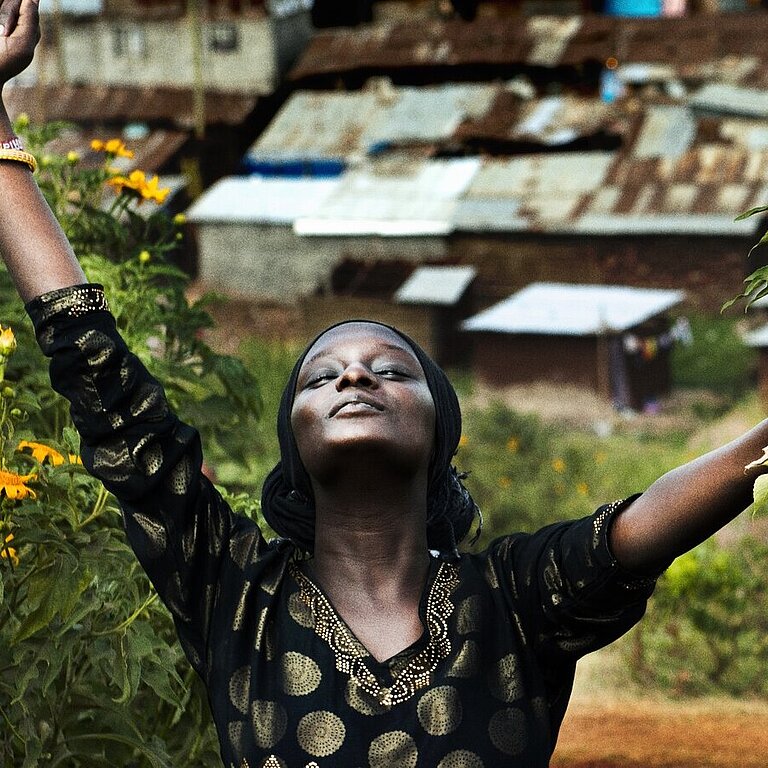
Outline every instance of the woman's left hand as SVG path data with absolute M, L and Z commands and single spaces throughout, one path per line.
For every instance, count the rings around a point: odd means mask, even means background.
M 26 69 L 32 61 L 35 48 L 40 38 L 38 0 L 0 0 L 0 90 L 6 82 Z

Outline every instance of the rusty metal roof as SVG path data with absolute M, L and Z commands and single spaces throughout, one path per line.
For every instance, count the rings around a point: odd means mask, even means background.
M 579 67 L 587 61 L 603 62 L 611 56 L 622 62 L 669 64 L 679 77 L 702 80 L 712 79 L 758 86 L 768 86 L 768 68 L 764 42 L 768 35 L 768 14 L 759 12 L 731 14 L 687 16 L 680 18 L 626 18 L 591 15 L 580 17 L 479 17 L 472 22 L 430 20 L 386 22 L 352 30 L 331 30 L 317 33 L 289 76 L 295 81 L 354 72 L 380 72 L 401 69 L 418 70 L 437 78 L 439 70 L 481 65 L 532 68 L 564 66 Z
M 491 85 L 446 85 L 433 88 L 396 88 L 384 80 L 374 87 L 356 92 L 332 92 L 300 91 L 293 94 L 267 129 L 248 151 L 247 158 L 253 162 L 278 161 L 309 161 L 317 159 L 359 160 L 382 149 L 416 145 L 434 145 L 450 140 L 463 120 L 484 114 L 491 105 L 498 87 Z
M 272 123 L 247 152 L 246 159 L 253 164 L 310 162 L 316 160 L 337 160 L 346 164 L 363 162 L 367 156 L 410 147 L 426 147 L 432 150 L 465 148 L 469 151 L 491 148 L 501 153 L 508 149 L 539 145 L 552 147 L 603 134 L 620 135 L 629 131 L 629 122 L 617 107 L 590 98 L 568 95 L 537 99 L 523 98 L 508 84 L 448 84 L 436 87 L 402 88 L 393 86 L 387 81 L 379 81 L 375 87 L 355 92 L 321 91 L 298 91 L 288 100 Z M 678 139 L 686 132 L 678 130 L 673 133 Z
M 10 85 L 5 89 L 3 98 L 11 115 L 26 112 L 36 123 L 48 120 L 69 120 L 85 123 L 105 124 L 138 121 L 171 124 L 184 129 L 191 129 L 194 125 L 194 97 L 191 89 L 163 87 L 98 86 L 70 85 L 30 86 Z M 240 125 L 256 106 L 257 96 L 208 91 L 206 95 L 206 116 L 208 124 Z

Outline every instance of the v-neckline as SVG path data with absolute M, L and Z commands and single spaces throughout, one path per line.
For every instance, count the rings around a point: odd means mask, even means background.
M 359 639 L 336 610 L 322 588 L 294 561 L 290 566 L 291 573 L 299 588 L 300 599 L 306 604 L 312 614 L 315 633 L 328 644 L 334 655 L 336 668 L 356 680 L 361 688 L 378 700 L 381 705 L 388 707 L 410 698 L 417 690 L 429 684 L 432 673 L 439 662 L 449 654 L 451 648 L 447 627 L 447 621 L 454 609 L 451 594 L 459 583 L 457 566 L 452 563 L 438 562 L 433 557 L 419 604 L 419 613 L 424 629 L 421 636 L 413 643 L 380 663 Z M 410 658 L 398 673 L 392 672 L 391 663 L 407 652 Z M 391 686 L 382 685 L 379 674 L 388 669 L 395 679 Z

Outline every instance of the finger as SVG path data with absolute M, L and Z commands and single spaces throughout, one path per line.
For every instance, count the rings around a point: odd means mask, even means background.
M 19 8 L 16 24 L 17 31 L 25 31 L 34 30 L 35 40 L 39 39 L 39 0 L 17 0 Z
M 15 28 L 18 20 L 21 6 L 21 0 L 0 0 L 0 36 L 5 37 L 9 36 Z

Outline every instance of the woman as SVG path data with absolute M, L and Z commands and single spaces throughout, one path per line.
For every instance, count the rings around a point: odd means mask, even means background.
M 283 538 L 267 544 L 251 521 L 234 516 L 202 473 L 198 434 L 169 411 L 162 390 L 120 339 L 100 287 L 88 285 L 70 247 L 40 195 L 24 156 L 14 150 L 10 123 L 0 99 L 0 142 L 12 145 L 0 154 L 0 250 L 32 317 L 41 347 L 51 357 L 52 385 L 70 399 L 86 465 L 119 498 L 130 542 L 173 616 L 185 653 L 206 684 L 227 768 L 330 766 L 477 768 L 548 765 L 564 714 L 578 657 L 620 636 L 641 617 L 656 577 L 673 558 L 705 539 L 749 504 L 752 480 L 743 469 L 768 443 L 766 422 L 736 441 L 662 477 L 641 496 L 602 507 L 590 518 L 552 525 L 535 534 L 505 536 L 480 555 L 458 555 L 455 544 L 467 534 L 476 509 L 450 462 L 461 434 L 458 402 L 445 376 L 417 345 L 392 328 L 364 321 L 341 324 L 318 336 L 298 362 L 284 394 L 278 421 L 282 460 L 264 484 L 263 510 Z M 36 0 L 1 0 L 0 11 L 0 85 L 30 62 L 38 34 Z

